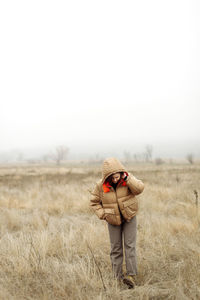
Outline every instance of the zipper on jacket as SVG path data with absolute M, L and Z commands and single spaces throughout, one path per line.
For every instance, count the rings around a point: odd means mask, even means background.
M 116 186 L 116 190 L 111 186 L 111 187 L 113 190 L 115 194 L 116 198 L 116 200 L 119 212 L 120 217 L 122 220 L 121 213 L 122 215 L 119 205 L 116 191 L 117 189 L 117 188 Z

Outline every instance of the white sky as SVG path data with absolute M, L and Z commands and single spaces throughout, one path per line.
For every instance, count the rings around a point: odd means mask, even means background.
M 200 2 L 191 0 L 171 0 L 105 1 L 86 0 L 82 1 L 50 1 L 38 0 L 13 1 L 5 0 L 0 2 L 0 126 L 0 152 L 15 148 L 41 148 L 64 144 L 72 148 L 77 146 L 79 151 L 86 149 L 98 152 L 98 146 L 113 147 L 124 143 L 124 147 L 136 144 L 185 143 L 197 144 L 200 156 Z

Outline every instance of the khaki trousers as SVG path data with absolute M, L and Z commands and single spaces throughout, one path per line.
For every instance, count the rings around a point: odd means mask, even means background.
M 131 220 L 130 222 L 124 222 L 120 225 L 119 226 L 108 224 L 109 237 L 110 237 L 111 250 L 110 254 L 113 272 L 116 278 L 121 278 L 123 275 L 122 271 L 123 259 L 123 243 L 124 245 L 125 258 L 126 266 L 126 274 L 129 275 L 136 275 L 137 273 L 137 266 L 136 247 L 136 243 L 137 223 L 136 216 L 134 216 Z

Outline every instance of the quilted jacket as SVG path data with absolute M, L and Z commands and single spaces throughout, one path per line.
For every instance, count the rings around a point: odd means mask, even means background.
M 140 194 L 143 190 L 144 186 L 143 182 L 135 177 L 131 174 L 127 172 L 125 168 L 120 161 L 115 158 L 107 158 L 103 163 L 102 175 L 102 179 L 97 182 L 95 187 L 91 194 L 90 204 L 92 208 L 96 214 L 100 219 L 105 219 L 109 223 L 113 225 L 120 225 L 122 222 L 121 214 L 126 221 L 130 221 L 136 214 L 138 210 L 138 201 L 136 195 Z M 109 176 L 118 172 L 125 172 L 127 175 L 127 180 L 120 179 L 115 190 L 106 180 Z

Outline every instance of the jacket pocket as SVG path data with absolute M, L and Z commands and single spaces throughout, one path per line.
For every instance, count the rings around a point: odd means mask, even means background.
M 138 210 L 138 202 L 136 198 L 134 198 L 136 197 L 132 198 L 124 202 L 123 203 L 124 210 L 128 217 L 129 218 L 130 218 L 136 215 L 136 213 Z
M 115 210 L 111 208 L 106 208 L 104 209 L 105 213 L 105 217 L 106 221 L 110 224 L 115 225 L 117 224 L 117 220 Z

